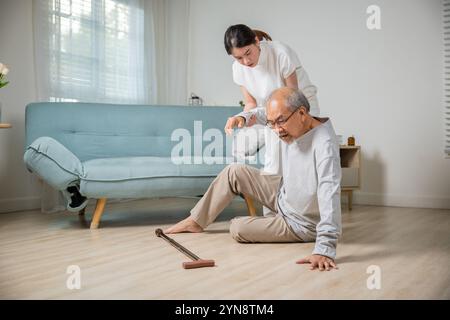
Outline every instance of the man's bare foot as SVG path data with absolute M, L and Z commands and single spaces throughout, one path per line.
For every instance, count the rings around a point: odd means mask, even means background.
M 165 230 L 164 229 L 164 233 L 169 234 L 179 233 L 184 232 L 198 233 L 203 231 L 203 228 L 199 225 L 190 217 L 189 217 L 185 219 L 172 226 Z

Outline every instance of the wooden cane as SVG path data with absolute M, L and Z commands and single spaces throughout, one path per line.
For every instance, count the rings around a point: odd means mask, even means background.
M 193 253 L 177 242 L 166 235 L 162 230 L 163 229 L 157 229 L 156 228 L 155 233 L 158 237 L 162 238 L 168 242 L 178 250 L 193 260 L 194 261 L 187 262 L 183 262 L 181 266 L 185 269 L 199 268 L 204 267 L 211 267 L 215 266 L 215 261 L 213 260 L 206 260 L 202 259 Z

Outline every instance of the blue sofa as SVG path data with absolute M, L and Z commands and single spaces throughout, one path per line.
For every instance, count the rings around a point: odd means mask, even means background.
M 231 152 L 232 138 L 224 134 L 223 128 L 228 117 L 232 116 L 239 112 L 241 108 L 223 107 L 125 105 L 89 103 L 32 103 L 26 106 L 26 141 L 24 161 L 28 169 L 57 190 L 65 190 L 70 186 L 77 185 L 82 195 L 89 198 L 98 200 L 91 224 L 92 229 L 98 228 L 107 198 L 139 198 L 189 196 L 202 196 L 216 175 L 228 164 L 236 161 Z M 255 214 L 251 199 L 243 195 L 251 214 Z

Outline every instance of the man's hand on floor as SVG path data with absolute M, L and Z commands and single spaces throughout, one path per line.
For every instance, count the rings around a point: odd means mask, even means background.
M 295 262 L 298 264 L 305 264 L 310 263 L 311 265 L 310 270 L 313 270 L 317 268 L 321 271 L 327 270 L 328 271 L 334 268 L 338 270 L 338 268 L 333 259 L 330 258 L 325 256 L 313 254 L 297 261 Z

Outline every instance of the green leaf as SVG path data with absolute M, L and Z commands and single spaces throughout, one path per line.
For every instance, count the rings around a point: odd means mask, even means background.
M 0 84 L 0 88 L 4 87 L 5 86 L 10 82 L 8 80 L 7 82 L 1 83 Z

